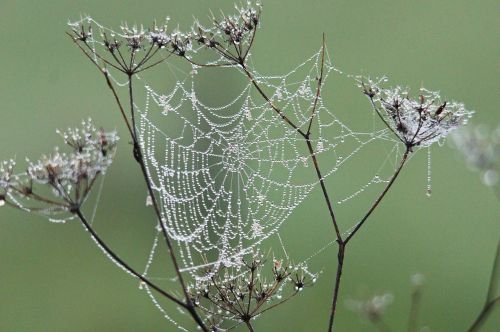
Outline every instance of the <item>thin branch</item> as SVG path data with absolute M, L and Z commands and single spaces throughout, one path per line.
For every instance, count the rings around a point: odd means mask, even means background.
M 254 331 L 253 327 L 249 321 L 245 321 L 245 323 L 247 327 L 250 332 L 255 332 L 255 329 Z
M 385 119 L 380 112 L 380 111 L 374 101 L 373 98 L 368 96 L 368 98 L 370 101 L 372 108 L 374 109 L 378 116 L 386 126 L 400 141 L 406 145 L 407 144 L 395 131 L 388 123 Z
M 469 332 L 478 331 L 496 305 L 500 303 L 500 295 L 495 296 L 498 290 L 498 286 L 500 277 L 500 241 L 499 239 L 497 246 L 496 254 L 494 259 L 493 266 L 489 283 L 487 295 L 485 303 L 482 309 L 471 326 L 468 330 Z
M 87 57 L 100 71 L 105 76 L 108 86 L 112 92 L 116 102 L 126 123 L 134 144 L 134 157 L 139 164 L 148 190 L 148 192 L 152 199 L 153 205 L 157 219 L 162 229 L 163 236 L 167 245 L 168 251 L 181 286 L 186 299 L 186 303 L 183 306 L 190 314 L 203 331 L 208 332 L 207 328 L 197 313 L 187 291 L 185 283 L 179 268 L 167 230 L 162 221 L 160 210 L 149 179 L 147 171 L 139 144 L 136 131 L 134 109 L 132 81 L 132 76 L 129 74 L 129 93 L 131 113 L 133 123 L 132 127 L 129 122 L 117 93 L 110 79 L 107 71 L 100 68 L 99 64 L 84 50 L 74 37 L 68 34 Z
M 304 137 L 307 135 L 296 125 L 282 112 L 283 111 L 274 105 L 274 104 L 261 88 L 253 76 L 244 64 L 241 64 L 241 67 L 254 86 L 258 91 L 261 96 L 265 99 L 270 106 L 283 120 L 300 134 Z
M 168 55 L 159 60 L 158 60 L 150 65 L 146 66 L 147 67 L 141 68 L 139 69 L 140 66 L 136 67 L 134 70 L 134 74 L 137 74 L 141 72 L 149 69 L 159 64 L 160 64 L 169 58 L 172 54 L 173 53 L 169 53 Z
M 352 238 L 359 230 L 361 228 L 368 218 L 377 207 L 380 203 L 391 187 L 397 178 L 406 162 L 408 159 L 410 153 L 410 149 L 411 148 L 407 147 L 399 164 L 399 165 L 386 186 L 379 196 L 372 205 L 368 211 L 365 215 L 356 225 L 351 233 L 346 237 L 345 243 L 347 244 Z
M 99 236 L 88 222 L 85 217 L 82 213 L 78 207 L 74 213 L 77 215 L 85 229 L 90 233 L 92 237 L 105 252 L 118 263 L 123 268 L 128 272 L 139 279 L 153 289 L 178 305 L 186 308 L 186 304 L 167 292 L 163 290 L 148 279 L 136 271 L 118 256 Z
M 334 287 L 332 298 L 332 302 L 329 319 L 328 332 L 333 332 L 333 327 L 336 310 L 342 274 L 344 262 L 345 250 L 346 243 L 338 242 L 339 246 L 337 257 L 338 257 L 338 261 L 336 277 Z
M 126 124 L 130 134 L 133 135 L 133 131 L 131 127 L 122 105 L 115 89 L 112 83 L 107 70 L 100 67 L 99 65 L 87 52 L 78 42 L 71 34 L 67 33 L 67 34 L 83 53 L 96 67 L 104 76 L 106 80 L 107 84 L 109 88 L 112 92 L 116 102 L 120 110 L 120 112 Z
M 308 138 L 306 141 L 314 166 L 316 173 L 322 189 L 323 195 L 325 199 L 333 225 L 334 226 L 337 238 L 337 242 L 338 242 L 340 246 L 343 242 L 340 229 L 337 222 L 329 196 L 324 180 L 319 167 L 319 164 L 312 146 L 311 142 Z
M 333 326 L 335 315 L 341 279 L 344 262 L 345 250 L 348 243 L 352 238 L 356 234 L 372 213 L 379 205 L 382 200 L 389 190 L 397 178 L 406 162 L 410 153 L 410 147 L 407 148 L 401 160 L 399 165 L 392 176 L 387 185 L 379 196 L 372 205 L 368 211 L 365 215 L 356 225 L 351 233 L 347 237 L 344 241 L 338 241 L 339 245 L 337 273 L 334 288 L 332 299 L 332 307 L 330 313 L 329 325 L 328 330 L 329 332 L 333 331 Z
M 318 84 L 316 93 L 312 107 L 311 116 L 306 134 L 308 136 L 309 136 L 317 107 L 319 98 L 320 98 L 321 91 L 323 80 L 324 71 L 325 51 L 325 34 L 323 33 L 322 47 L 321 56 L 321 64 L 320 75 L 318 79 Z
M 266 308 L 258 313 L 255 317 L 260 316 L 266 312 L 288 301 L 296 295 L 298 294 L 298 291 L 296 291 L 288 297 Z M 252 315 L 254 314 L 252 311 Z
M 134 157 L 139 164 L 147 187 L 148 193 L 151 197 L 157 220 L 161 227 L 162 231 L 175 271 L 184 294 L 188 303 L 191 303 L 190 297 L 174 253 L 168 232 L 162 220 L 161 212 L 147 172 L 141 148 L 137 136 L 135 122 L 133 129 L 134 134 L 132 138 L 134 141 Z M 129 87 L 130 109 L 131 110 L 133 122 L 135 117 L 132 80 L 132 75 L 129 78 Z

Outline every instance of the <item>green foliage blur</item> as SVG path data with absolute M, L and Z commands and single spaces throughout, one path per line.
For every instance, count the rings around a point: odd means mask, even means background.
M 410 304 L 410 276 L 417 272 L 425 275 L 420 323 L 434 331 L 466 331 L 483 304 L 500 229 L 500 204 L 491 190 L 483 185 L 476 174 L 469 171 L 460 156 L 447 146 L 432 148 L 432 197 L 426 197 L 427 159 L 423 150 L 413 158 L 387 197 L 348 249 L 336 325 L 339 331 L 377 331 L 346 308 L 345 300 L 366 298 L 387 292 L 394 294 L 394 301 L 383 320 L 395 331 L 405 330 Z M 391 81 L 418 88 L 421 83 L 476 110 L 472 123 L 500 124 L 500 73 L 499 2 L 494 0 L 473 1 L 467 0 L 345 0 L 287 1 L 265 0 L 262 25 L 253 51 L 255 64 L 261 73 L 284 73 L 320 49 L 322 32 L 326 32 L 328 48 L 335 64 L 346 72 L 368 75 L 388 75 Z M 126 137 L 125 128 L 102 78 L 65 35 L 67 21 L 88 14 L 107 26 L 118 27 L 121 22 L 149 24 L 168 15 L 184 29 L 189 27 L 193 15 L 208 23 L 208 9 L 232 11 L 232 0 L 61 1 L 1 0 L 0 5 L 0 160 L 14 157 L 21 165 L 25 156 L 37 157 L 61 143 L 54 130 L 78 124 L 82 118 L 92 117 L 95 123 L 109 129 L 116 129 Z M 77 222 L 60 225 L 48 223 L 45 219 L 0 207 L 0 331 L 12 332 L 39 331 L 174 331 L 132 279 L 107 260 Z M 127 138 L 121 141 L 117 158 L 106 179 L 96 226 L 103 238 L 134 266 L 143 267 L 152 242 L 152 214 L 145 206 L 146 189 L 132 157 Z M 257 331 L 325 331 L 336 265 L 336 249 L 332 247 L 315 259 L 312 268 L 323 271 L 317 284 L 287 304 L 262 317 L 254 324 Z M 333 238 L 333 232 L 319 187 L 290 217 L 281 235 L 292 251 L 306 257 Z M 342 110 L 342 119 L 350 126 L 371 124 L 372 118 L 368 105 L 360 94 L 344 95 L 326 89 L 323 96 Z M 341 220 L 357 220 L 374 197 L 364 197 L 342 208 Z M 351 183 L 349 176 L 327 180 L 331 193 Z M 485 325 L 483 331 L 495 331 L 500 325 L 499 307 Z M 353 178 L 369 170 L 370 160 L 349 171 Z M 224 89 L 218 89 L 213 95 L 213 105 L 224 98 Z M 214 89 L 214 82 L 209 82 L 205 89 Z M 221 81 L 221 87 L 232 85 Z

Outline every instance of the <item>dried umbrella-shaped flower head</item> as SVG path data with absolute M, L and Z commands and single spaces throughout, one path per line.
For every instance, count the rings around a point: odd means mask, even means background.
M 403 88 L 398 86 L 394 88 L 385 88 L 381 87 L 381 83 L 387 80 L 384 78 L 376 82 L 369 79 L 366 83 L 359 78 L 358 82 L 364 93 L 370 100 L 374 109 L 383 121 L 394 134 L 410 149 L 416 146 L 429 146 L 435 142 L 447 136 L 449 132 L 467 123 L 468 119 L 472 116 L 473 112 L 466 110 L 463 103 L 442 101 L 439 92 L 430 91 L 421 87 L 418 98 L 414 99 L 410 97 L 408 88 Z
M 229 268 L 222 268 L 215 272 L 208 270 L 206 279 L 198 282 L 189 289 L 193 302 L 204 314 L 207 323 L 213 331 L 220 331 L 231 322 L 236 325 L 249 322 L 266 311 L 270 310 L 292 298 L 306 287 L 313 285 L 316 280 L 316 276 L 309 272 L 305 266 L 301 265 L 294 266 L 282 264 L 279 260 L 273 260 L 271 271 L 265 271 L 266 261 L 262 255 L 255 253 L 250 261 L 243 260 L 241 266 Z
M 93 21 L 89 16 L 77 22 L 70 22 L 69 25 L 73 32 L 69 34 L 78 45 L 83 52 L 97 65 L 115 69 L 130 76 L 152 67 L 164 61 L 173 53 L 178 53 L 181 49 L 185 51 L 190 43 L 190 41 L 186 42 L 186 38 L 182 39 L 176 31 L 169 35 L 167 32 L 169 18 L 166 19 L 165 24 L 159 25 L 155 23 L 149 29 L 142 26 L 123 24 L 118 32 L 113 31 L 102 26 Z M 168 54 L 161 56 L 160 54 L 162 49 L 166 49 Z M 93 32 L 93 28 L 98 30 L 98 38 Z
M 246 59 L 253 43 L 256 31 L 260 23 L 261 6 L 258 1 L 254 5 L 249 1 L 245 7 L 236 7 L 236 14 L 227 16 L 223 14 L 221 19 L 213 17 L 211 27 L 204 27 L 197 20 L 195 23 L 190 34 L 195 42 L 203 48 L 212 50 L 222 58 L 223 62 L 216 62 L 210 65 L 244 65 Z M 189 61 L 195 64 L 190 57 L 183 56 Z
M 22 209 L 54 213 L 59 212 L 67 212 L 79 207 L 84 203 L 98 176 L 104 173 L 111 164 L 114 156 L 118 137 L 115 132 L 108 133 L 94 127 L 91 120 L 82 122 L 82 127 L 59 132 L 70 149 L 68 153 L 60 152 L 57 147 L 51 155 L 44 156 L 38 161 L 28 161 L 29 165 L 22 175 L 13 175 L 14 161 L 3 162 L 0 168 L 0 197 L 3 202 Z M 18 199 L 25 199 L 30 202 L 38 202 L 43 207 L 26 207 Z

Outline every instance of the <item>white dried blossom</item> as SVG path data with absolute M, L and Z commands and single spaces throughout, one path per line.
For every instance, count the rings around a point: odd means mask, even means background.
M 381 83 L 386 81 L 383 79 L 377 81 L 368 80 L 368 82 L 358 81 L 364 92 L 370 100 L 375 110 L 388 127 L 397 135 L 402 142 L 410 148 L 417 146 L 429 146 L 434 143 L 447 136 L 449 132 L 467 123 L 468 119 L 472 116 L 473 112 L 466 109 L 463 103 L 451 101 L 444 101 L 438 92 L 421 88 L 417 99 L 410 98 L 409 89 L 398 86 L 394 88 L 383 88 Z

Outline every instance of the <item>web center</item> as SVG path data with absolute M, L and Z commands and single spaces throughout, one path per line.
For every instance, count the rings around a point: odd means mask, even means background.
M 245 163 L 245 160 L 248 154 L 248 149 L 240 143 L 233 143 L 226 147 L 223 152 L 222 162 L 223 168 L 230 172 L 239 172 L 243 167 Z

